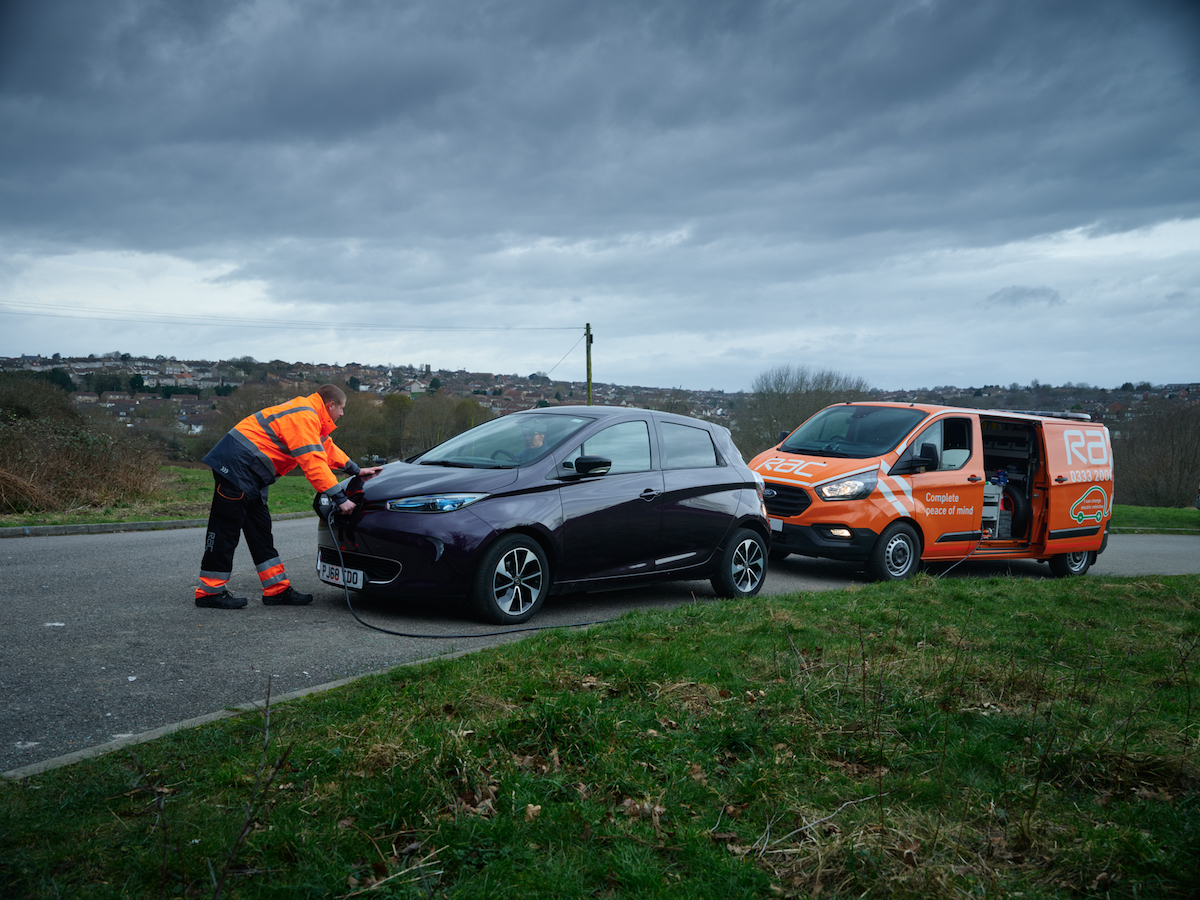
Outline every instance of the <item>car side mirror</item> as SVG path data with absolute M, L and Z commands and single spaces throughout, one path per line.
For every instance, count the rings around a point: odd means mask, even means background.
M 603 475 L 608 474 L 612 465 L 612 461 L 608 459 L 596 456 L 581 456 L 576 459 L 574 465 L 576 474 L 581 476 L 594 475 Z
M 785 440 L 789 436 L 790 432 L 786 430 L 779 432 L 778 440 L 781 441 Z

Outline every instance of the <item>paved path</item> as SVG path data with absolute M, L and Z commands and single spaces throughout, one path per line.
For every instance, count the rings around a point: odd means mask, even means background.
M 277 546 L 298 588 L 317 594 L 312 606 L 296 608 L 265 607 L 258 602 L 257 580 L 243 547 L 238 553 L 232 588 L 252 600 L 244 611 L 198 610 L 191 601 L 203 538 L 202 529 L 20 538 L 0 541 L 0 772 L 18 770 L 247 703 L 261 702 L 270 675 L 275 698 L 401 664 L 517 638 L 473 637 L 493 629 L 473 622 L 460 610 L 363 604 L 362 617 L 391 629 L 419 634 L 462 635 L 440 639 L 396 637 L 365 629 L 345 610 L 343 594 L 318 582 L 313 569 L 316 519 L 276 522 Z M 534 624 L 563 625 L 607 619 L 630 610 L 714 599 L 707 582 L 688 582 L 620 592 L 552 598 Z M 1200 574 L 1200 537 L 1117 535 L 1093 571 L 1099 574 Z M 788 593 L 839 588 L 864 577 L 851 565 L 793 557 L 771 566 L 765 593 Z M 952 575 L 966 577 L 1008 572 L 1037 577 L 1048 569 L 1034 563 L 962 565 Z

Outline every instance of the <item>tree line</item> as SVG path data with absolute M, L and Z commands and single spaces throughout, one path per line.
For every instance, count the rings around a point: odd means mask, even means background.
M 295 396 L 297 389 L 268 381 L 244 384 L 219 403 L 217 420 L 201 436 L 181 442 L 173 436 L 158 449 L 97 416 L 80 415 L 66 395 L 73 386 L 49 372 L 38 376 L 11 373 L 0 376 L 0 511 L 64 508 L 64 504 L 108 503 L 121 492 L 142 493 L 152 486 L 139 473 L 154 472 L 163 452 L 199 460 L 230 428 L 247 415 Z M 1200 478 L 1200 405 L 1168 405 L 1153 409 L 1112 429 L 1118 503 L 1140 506 L 1187 507 L 1193 503 Z M 473 398 L 441 394 L 411 396 L 398 392 L 381 398 L 348 389 L 347 412 L 334 435 L 338 445 L 357 461 L 406 459 L 496 416 Z M 835 403 L 869 399 L 871 387 L 864 379 L 838 371 L 782 364 L 757 375 L 752 390 L 733 410 L 733 437 L 746 460 L 769 447 L 820 409 Z M 650 405 L 686 414 L 686 393 L 678 388 L 660 396 Z

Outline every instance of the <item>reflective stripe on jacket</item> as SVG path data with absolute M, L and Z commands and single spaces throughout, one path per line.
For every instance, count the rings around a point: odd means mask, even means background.
M 265 492 L 267 485 L 298 466 L 316 490 L 323 493 L 331 491 L 339 482 L 331 470 L 334 466 L 354 474 L 358 468 L 328 436 L 336 427 L 318 393 L 304 397 L 297 397 L 285 403 L 262 410 L 245 418 L 223 437 L 203 461 L 222 476 L 247 492 Z

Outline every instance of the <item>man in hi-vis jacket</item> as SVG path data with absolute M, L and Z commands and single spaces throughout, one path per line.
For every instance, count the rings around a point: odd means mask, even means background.
M 232 595 L 227 588 L 240 533 L 244 534 L 261 583 L 263 603 L 270 605 L 297 605 L 311 603 L 313 596 L 294 590 L 273 544 L 272 527 L 268 504 L 268 485 L 298 466 L 317 491 L 328 495 L 342 512 L 351 513 L 355 506 L 337 486 L 339 481 L 332 471 L 333 466 L 366 480 L 378 473 L 379 467 L 360 469 L 329 437 L 343 413 L 347 397 L 340 388 L 326 383 L 310 396 L 303 396 L 248 416 L 231 429 L 202 460 L 213 470 L 215 485 L 195 602 L 198 607 L 233 609 L 245 607 L 248 600 Z

